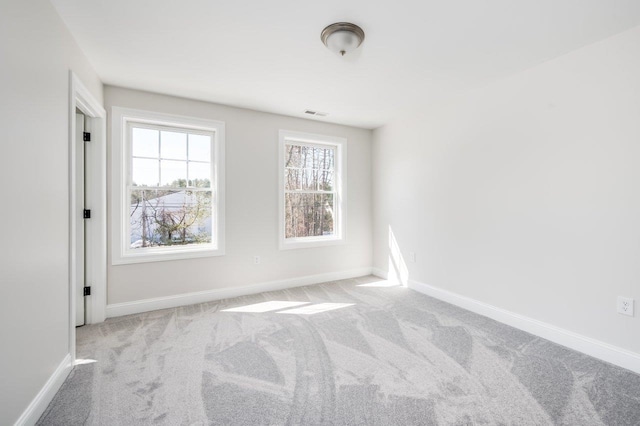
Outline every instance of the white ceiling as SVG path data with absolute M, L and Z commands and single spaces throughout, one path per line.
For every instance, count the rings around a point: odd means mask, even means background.
M 332 0 L 230 0 L 51 0 L 104 83 L 301 117 L 305 108 L 329 113 L 328 117 L 315 119 L 369 128 L 378 127 L 408 108 L 432 105 L 462 91 L 474 88 L 640 24 L 640 1 L 636 0 Z M 351 58 L 341 58 L 328 51 L 320 41 L 320 32 L 327 25 L 339 21 L 349 21 L 360 25 L 366 33 L 365 43 Z

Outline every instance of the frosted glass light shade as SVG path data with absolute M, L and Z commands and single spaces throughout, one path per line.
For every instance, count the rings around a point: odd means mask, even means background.
M 327 27 L 322 31 L 321 36 L 322 41 L 327 47 L 331 51 L 342 56 L 358 48 L 362 43 L 364 39 L 364 31 L 359 27 L 350 23 L 335 23 Z
M 360 44 L 360 39 L 353 32 L 347 31 L 337 31 L 330 35 L 327 39 L 327 47 L 332 51 L 339 54 L 343 55 L 352 51 L 356 49 Z

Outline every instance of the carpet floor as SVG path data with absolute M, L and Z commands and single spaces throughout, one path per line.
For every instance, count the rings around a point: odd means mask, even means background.
M 37 424 L 44 425 L 330 425 L 640 425 L 640 376 L 516 329 L 374 277 L 352 279 L 110 319 L 103 323 L 77 329 L 77 355 L 81 363 L 75 367 Z

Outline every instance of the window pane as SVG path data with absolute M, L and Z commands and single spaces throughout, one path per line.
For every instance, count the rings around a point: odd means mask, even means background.
M 187 185 L 187 165 L 186 161 L 161 160 L 161 186 L 186 187 Z
M 312 155 L 313 163 L 312 167 L 317 169 L 321 167 L 321 158 L 323 150 L 319 148 L 313 148 Z
M 319 187 L 318 186 L 322 178 L 322 171 L 311 169 L 285 169 L 285 190 L 294 190 L 317 191 Z
M 333 171 L 329 170 L 320 170 L 319 173 L 318 189 L 322 191 L 334 191 L 334 175 Z
M 297 238 L 313 236 L 327 236 L 334 235 L 334 201 L 333 194 L 303 194 L 289 193 L 285 195 L 285 238 Z
M 134 158 L 132 160 L 132 185 L 137 186 L 157 186 L 159 183 L 159 160 L 142 159 Z
M 130 209 L 130 248 L 135 249 L 146 247 L 201 244 L 211 243 L 212 239 L 211 191 L 196 191 L 181 190 L 177 191 L 159 190 L 135 190 L 130 193 L 131 204 Z
M 315 167 L 314 154 L 314 147 L 300 146 L 301 155 L 303 166 L 303 167 L 307 168 L 311 168 Z
M 136 157 L 148 157 L 157 158 L 159 154 L 159 132 L 155 130 L 139 128 L 132 128 L 132 155 Z
M 335 150 L 332 148 L 323 148 L 317 150 L 317 156 L 319 164 L 320 169 L 330 170 L 334 168 L 334 164 Z
M 161 131 L 161 157 L 165 159 L 176 159 L 185 160 L 187 157 L 187 135 L 184 133 Z
M 302 169 L 285 169 L 285 190 L 300 190 L 302 186 L 302 179 L 301 181 L 302 173 Z
M 198 161 L 202 161 L 211 162 L 211 136 L 201 135 L 189 134 L 189 150 L 188 154 L 189 160 Z
M 301 153 L 301 147 L 299 146 L 286 144 L 285 147 L 284 157 L 285 167 L 294 167 L 299 168 L 303 167 L 303 163 Z
M 194 187 L 205 188 L 211 187 L 211 163 L 199 163 L 189 162 L 189 185 Z
M 302 182 L 303 186 L 302 190 L 311 190 L 316 191 L 318 188 L 318 181 L 319 171 L 314 169 L 304 169 L 302 172 L 303 177 Z

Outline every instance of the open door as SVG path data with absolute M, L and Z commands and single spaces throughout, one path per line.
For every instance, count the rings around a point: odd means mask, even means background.
M 101 104 L 74 73 L 69 71 L 69 193 L 69 317 L 69 352 L 74 361 L 76 356 L 76 327 L 101 322 L 106 319 L 107 237 L 106 210 L 106 158 L 106 112 Z
M 85 119 L 85 115 L 76 110 L 76 177 L 77 210 L 76 231 L 76 286 L 75 290 L 76 294 L 76 316 L 75 323 L 76 327 L 81 326 L 85 324 L 85 304 L 84 289 L 86 285 L 85 262 L 85 221 L 84 217 L 85 203 L 85 151 L 84 147 Z

